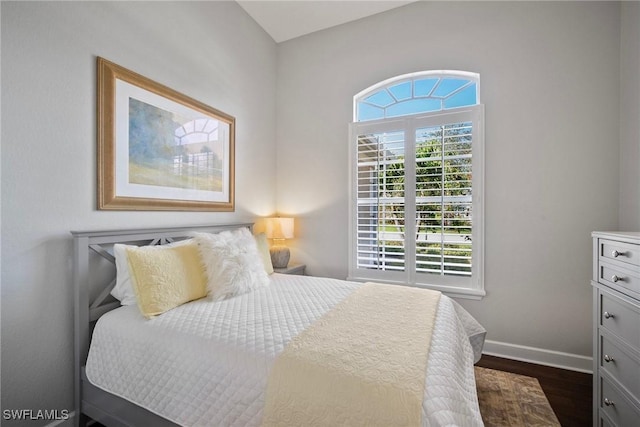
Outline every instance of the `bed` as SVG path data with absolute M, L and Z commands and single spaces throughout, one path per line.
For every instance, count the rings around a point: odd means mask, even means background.
M 162 245 L 189 238 L 193 232 L 217 233 L 240 228 L 252 229 L 251 223 L 138 230 L 74 232 L 74 281 L 76 298 L 75 389 L 76 419 L 81 426 L 90 418 L 108 426 L 257 426 L 263 423 L 266 393 L 274 365 L 292 341 L 310 329 L 363 287 L 360 283 L 327 278 L 274 274 L 269 276 L 269 286 L 219 301 L 213 302 L 206 298 L 186 303 L 150 320 L 143 317 L 135 305 L 123 306 L 109 295 L 115 283 L 113 244 L 120 243 L 139 245 Z M 437 305 L 426 370 L 423 376 L 425 385 L 421 405 L 421 425 L 482 425 L 476 394 L 473 365 L 480 357 L 485 331 L 460 305 L 443 295 Z

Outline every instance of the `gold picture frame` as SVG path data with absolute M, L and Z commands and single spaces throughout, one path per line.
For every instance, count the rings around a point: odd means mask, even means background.
M 98 56 L 97 62 L 98 180 L 98 210 L 170 210 L 193 211 L 233 211 L 235 206 L 235 118 Z

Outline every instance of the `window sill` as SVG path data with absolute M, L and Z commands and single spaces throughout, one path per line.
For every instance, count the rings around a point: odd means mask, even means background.
M 350 276 L 345 280 L 356 282 L 364 282 L 385 283 L 397 285 L 421 288 L 435 290 L 439 291 L 448 296 L 454 298 L 458 298 L 474 300 L 480 300 L 487 295 L 484 289 L 478 289 L 464 288 L 449 286 L 442 286 L 430 284 L 414 284 L 388 280 L 377 280 L 369 278 L 365 278 L 354 276 Z

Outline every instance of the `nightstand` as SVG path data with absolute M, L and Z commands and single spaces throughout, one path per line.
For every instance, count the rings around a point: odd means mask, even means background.
M 300 275 L 304 275 L 306 266 L 305 264 L 289 264 L 287 267 L 283 268 L 274 268 L 274 272 L 282 274 Z

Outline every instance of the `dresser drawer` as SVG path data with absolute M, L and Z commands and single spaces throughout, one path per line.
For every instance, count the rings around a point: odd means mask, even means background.
M 599 239 L 599 254 L 601 259 L 608 260 L 613 260 L 631 266 L 640 266 L 640 245 L 629 244 L 603 239 Z
M 601 306 L 599 322 L 606 330 L 618 336 L 624 342 L 640 352 L 640 307 L 618 298 L 607 292 L 600 291 L 601 299 Z
M 617 289 L 634 297 L 640 297 L 640 271 L 635 271 L 620 267 L 614 264 L 606 262 L 600 262 L 598 270 L 598 281 L 601 283 Z
M 607 380 L 601 377 L 601 397 L 599 405 L 599 409 L 612 421 L 614 425 L 622 427 L 633 426 L 637 426 L 640 419 L 640 409 L 638 408 L 616 388 L 610 384 Z
M 609 421 L 606 417 L 607 416 L 602 415 L 600 418 L 599 422 L 598 427 L 617 427 Z
M 609 339 L 602 335 L 601 340 L 600 363 L 601 370 L 605 371 L 612 377 L 625 387 L 637 400 L 640 400 L 640 357 L 627 349 L 622 345 L 617 344 L 615 339 Z

